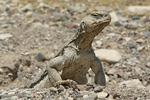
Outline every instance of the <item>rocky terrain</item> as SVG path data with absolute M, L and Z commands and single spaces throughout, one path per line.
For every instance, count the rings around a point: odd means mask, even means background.
M 125 0 L 124 2 L 120 2 L 123 0 L 116 0 L 116 3 L 112 0 L 105 0 L 105 2 L 101 2 L 98 0 L 81 0 L 80 2 L 75 0 L 56 0 L 55 2 L 52 0 L 48 2 L 48 0 L 39 0 L 35 1 L 31 0 L 0 0 L 0 99 L 5 100 L 19 100 L 17 99 L 26 100 L 31 99 L 56 100 L 150 100 L 150 12 L 150 0 Z M 82 18 L 86 16 L 91 12 L 100 10 L 104 10 L 109 12 L 112 18 L 111 24 L 103 30 L 103 34 L 96 37 L 93 43 L 93 48 L 98 58 L 102 61 L 107 83 L 106 87 L 95 86 L 94 84 L 87 84 L 89 83 L 93 83 L 94 73 L 89 69 L 88 78 L 88 83 L 84 85 L 78 85 L 80 90 L 76 90 L 71 88 L 61 86 L 57 88 L 52 87 L 47 89 L 32 89 L 24 88 L 28 83 L 37 73 L 41 71 L 48 62 L 47 61 L 43 61 L 45 57 L 50 57 L 70 39 L 76 32 Z

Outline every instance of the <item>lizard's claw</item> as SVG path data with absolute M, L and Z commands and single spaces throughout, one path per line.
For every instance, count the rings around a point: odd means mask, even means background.
M 55 83 L 56 87 L 59 87 L 61 85 L 66 85 L 74 89 L 78 89 L 77 84 L 75 81 L 69 79 L 67 80 L 58 81 Z
M 73 88 L 77 88 L 77 83 L 76 82 L 72 80 L 68 80 L 69 82 L 69 86 Z

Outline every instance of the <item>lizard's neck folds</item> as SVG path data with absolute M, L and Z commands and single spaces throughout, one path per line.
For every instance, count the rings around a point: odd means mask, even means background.
M 100 31 L 96 31 L 88 33 L 86 32 L 82 33 L 78 33 L 74 36 L 73 41 L 69 43 L 71 45 L 79 51 L 82 52 L 87 52 L 92 50 L 92 43 L 96 35 L 97 36 L 98 35 Z

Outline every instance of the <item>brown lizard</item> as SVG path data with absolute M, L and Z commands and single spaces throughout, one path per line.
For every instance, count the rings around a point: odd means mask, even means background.
M 92 43 L 95 36 L 96 36 L 110 23 L 111 19 L 110 15 L 104 11 L 100 11 L 98 12 L 94 12 L 89 15 L 82 20 L 77 32 L 73 37 L 70 42 L 63 47 L 49 62 L 45 68 L 32 80 L 28 86 L 28 87 L 41 88 L 46 88 L 54 86 L 61 84 L 67 84 L 65 85 L 75 86 L 76 82 L 78 83 L 76 84 L 83 84 L 87 83 L 87 80 L 86 75 L 90 67 L 92 69 L 95 74 L 95 83 L 101 85 L 105 86 L 106 85 L 104 72 L 103 71 L 102 65 L 98 58 L 96 57 L 94 52 L 92 48 Z M 59 71 L 62 71 L 62 74 L 59 74 Z

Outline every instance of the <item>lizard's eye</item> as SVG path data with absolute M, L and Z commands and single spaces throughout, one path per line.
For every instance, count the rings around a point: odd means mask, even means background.
M 96 18 L 100 18 L 104 16 L 103 15 L 98 13 L 93 13 L 90 15 Z
M 95 17 L 99 14 L 96 13 L 92 13 L 91 16 L 95 16 Z

